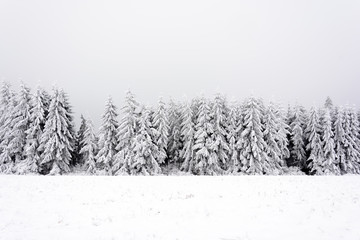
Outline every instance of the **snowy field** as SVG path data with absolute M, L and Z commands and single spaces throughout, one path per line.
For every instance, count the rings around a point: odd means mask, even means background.
M 10 176 L 0 175 L 0 239 L 147 239 L 216 239 L 225 240 L 260 239 L 360 239 L 360 176 L 327 177 L 287 176 L 266 177 L 261 176 L 217 177 L 104 177 L 66 176 L 51 177 L 41 176 Z

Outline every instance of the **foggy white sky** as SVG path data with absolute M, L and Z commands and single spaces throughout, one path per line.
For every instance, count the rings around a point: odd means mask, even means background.
M 170 1 L 165 0 L 97 1 L 64 0 L 60 1 L 38 0 L 0 0 L 0 78 L 9 82 L 17 88 L 21 80 L 33 88 L 39 83 L 49 90 L 53 84 L 65 89 L 69 94 L 77 116 L 81 113 L 91 117 L 98 127 L 107 97 L 110 93 L 119 108 L 122 104 L 125 91 L 130 88 L 141 102 L 155 104 L 160 95 L 180 99 L 185 95 L 192 97 L 202 92 L 210 96 L 216 92 L 224 93 L 230 98 L 242 99 L 252 93 L 265 99 L 275 98 L 286 103 L 293 103 L 297 100 L 305 105 L 322 104 L 328 94 L 338 104 L 353 103 L 360 106 L 360 1 L 308 0 L 297 1 L 281 0 L 268 1 L 252 0 L 236 1 L 192 0 Z

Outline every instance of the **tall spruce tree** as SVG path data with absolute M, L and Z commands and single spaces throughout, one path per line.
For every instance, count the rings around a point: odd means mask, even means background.
M 45 91 L 38 86 L 36 93 L 32 98 L 32 102 L 30 112 L 30 128 L 26 131 L 27 137 L 26 136 L 25 155 L 25 160 L 21 162 L 21 163 L 18 167 L 18 171 L 20 174 L 35 173 L 39 173 L 40 170 L 39 167 L 41 160 L 42 151 L 40 149 L 41 138 L 43 134 L 46 119 L 45 118 L 45 112 L 48 112 L 48 109 L 45 109 Z
M 212 134 L 214 133 L 214 127 L 211 120 L 210 109 L 210 105 L 208 101 L 203 97 L 199 103 L 198 115 L 196 124 L 195 129 L 195 144 L 193 148 L 195 152 L 195 158 L 196 162 L 195 169 L 196 173 L 202 175 L 216 175 L 222 173 L 223 171 L 220 166 L 219 160 L 213 151 L 214 147 L 213 146 L 214 142 L 212 138 Z
M 2 89 L 2 97 L 1 101 L 2 107 L 1 123 L 0 128 L 0 172 L 7 173 L 12 173 L 14 167 L 14 163 L 11 157 L 11 150 L 8 145 L 11 139 L 12 127 L 13 118 L 14 110 L 17 105 L 17 101 L 15 92 L 11 90 L 9 84 L 5 83 Z
M 115 175 L 124 174 L 131 174 L 133 148 L 135 137 L 139 129 L 139 116 L 140 118 L 139 109 L 139 104 L 136 100 L 134 95 L 129 91 L 127 91 L 125 101 L 125 105 L 122 109 L 123 113 L 123 116 L 120 122 L 117 135 L 118 143 L 116 149 L 118 152 L 116 155 L 114 164 L 113 168 L 113 172 Z
M 155 137 L 155 141 L 158 147 L 159 153 L 156 157 L 158 163 L 163 164 L 167 158 L 167 151 L 169 132 L 169 123 L 167 115 L 166 107 L 164 101 L 160 98 L 158 107 L 157 108 L 153 115 L 153 125 L 156 130 L 157 133 Z
M 322 111 L 323 115 L 321 119 L 322 135 L 322 139 L 324 155 L 323 161 L 321 165 L 321 170 L 323 174 L 336 174 L 336 175 L 340 174 L 340 170 L 336 162 L 335 144 L 334 139 L 334 134 L 332 128 L 332 122 L 330 112 L 331 110 L 328 108 L 326 108 Z
M 344 114 L 344 147 L 344 172 L 349 173 L 354 173 L 352 174 L 360 173 L 359 158 L 360 160 L 360 153 L 359 146 L 360 148 L 359 139 L 359 128 L 357 118 L 355 113 L 353 109 L 346 106 Z
M 84 124 L 85 130 L 84 128 L 83 138 L 81 144 L 82 148 L 81 148 L 79 153 L 81 154 L 84 162 L 84 170 L 89 174 L 95 174 L 96 172 L 96 156 L 98 148 L 97 145 L 97 139 L 95 134 L 94 131 L 93 125 L 91 120 L 87 119 Z
M 354 140 L 354 144 L 353 148 L 355 149 L 355 154 L 354 154 L 352 159 L 356 168 L 356 173 L 359 174 L 360 174 L 360 127 L 358 117 L 354 107 L 350 107 L 349 112 L 350 112 L 349 115 L 351 126 L 351 132 Z
M 65 118 L 68 125 L 67 128 L 71 136 L 69 139 L 69 143 L 71 147 L 70 154 L 71 152 L 71 158 L 70 165 L 74 166 L 78 163 L 79 159 L 78 153 L 76 147 L 76 133 L 74 124 L 74 120 L 72 107 L 70 103 L 68 94 L 62 89 L 60 90 L 60 94 L 62 97 L 62 103 L 65 110 Z
M 73 123 L 70 122 L 72 118 L 69 118 L 70 113 L 67 111 L 66 104 L 67 99 L 63 91 L 59 91 L 58 89 L 54 89 L 53 97 L 50 104 L 48 116 L 45 125 L 44 132 L 41 138 L 41 145 L 40 149 L 43 151 L 42 156 L 41 167 L 44 174 L 56 175 L 66 173 L 70 171 L 70 165 L 72 148 L 73 136 L 68 127 Z
M 140 118 L 140 128 L 136 135 L 135 140 L 133 143 L 133 149 L 134 153 L 132 157 L 132 162 L 131 167 L 130 174 L 136 175 L 140 174 L 145 175 L 155 175 L 161 173 L 161 169 L 159 163 L 156 158 L 158 156 L 159 152 L 158 146 L 155 143 L 154 135 L 152 134 L 154 130 L 151 122 L 150 113 L 150 109 L 145 107 L 144 108 Z
M 328 96 L 326 99 L 324 106 L 325 108 L 330 110 L 330 112 L 333 108 L 333 103 L 330 97 Z
M 339 166 L 340 172 L 341 173 L 343 174 L 347 172 L 347 166 L 345 156 L 345 133 L 344 129 L 345 115 L 343 107 L 339 107 L 341 108 L 336 108 L 335 113 L 333 126 L 334 130 L 334 134 L 335 154 L 336 152 L 335 159 L 335 164 Z
M 9 136 L 10 140 L 7 147 L 8 147 L 12 158 L 15 162 L 17 164 L 25 158 L 24 150 L 26 142 L 27 133 L 26 133 L 30 126 L 30 120 L 31 98 L 31 94 L 29 88 L 22 84 L 19 95 L 18 103 L 13 110 L 11 125 L 12 130 Z
M 1 88 L 0 109 L 0 127 L 3 126 L 3 125 L 5 121 L 5 117 L 9 109 L 9 105 L 12 97 L 11 87 L 9 83 L 5 82 L 3 82 L 3 84 Z
M 266 152 L 266 143 L 264 140 L 262 118 L 263 109 L 261 109 L 262 105 L 260 100 L 255 99 L 254 97 L 249 97 L 245 102 L 243 108 L 244 113 L 243 126 L 243 130 L 240 137 L 242 139 L 238 142 L 240 143 L 239 149 L 240 149 L 239 155 L 241 163 L 242 172 L 249 174 L 263 174 L 272 172 Z
M 213 170 L 217 173 L 219 165 L 223 170 L 227 170 L 230 151 L 229 145 L 227 141 L 227 121 L 229 114 L 229 107 L 228 109 L 226 98 L 218 94 L 215 97 L 210 114 L 211 119 L 213 128 L 212 137 L 211 135 L 212 141 L 210 159 L 213 164 L 211 165 L 215 167 Z
M 169 136 L 167 150 L 167 154 L 169 161 L 175 164 L 176 165 L 180 165 L 180 153 L 182 146 L 182 144 L 180 140 L 181 130 L 182 119 L 181 115 L 180 108 L 173 100 L 170 100 L 169 109 L 168 108 L 169 124 Z
M 102 120 L 103 121 L 100 129 L 99 138 L 99 151 L 96 157 L 98 163 L 100 168 L 105 170 L 106 174 L 112 175 L 112 168 L 115 158 L 116 152 L 116 147 L 118 143 L 117 136 L 117 130 L 119 125 L 117 119 L 116 119 L 118 115 L 116 107 L 113 103 L 111 97 L 109 97 Z
M 303 169 L 305 168 L 305 160 L 306 156 L 305 149 L 305 144 L 304 140 L 305 136 L 304 129 L 303 129 L 305 118 L 303 115 L 303 111 L 301 111 L 301 107 L 297 104 L 294 109 L 293 114 L 292 121 L 290 125 L 290 131 L 291 139 L 290 137 L 292 147 L 291 151 L 291 155 L 292 161 L 290 164 L 291 165 L 297 166 Z
M 280 137 L 279 134 L 282 130 L 280 124 L 281 119 L 277 115 L 275 105 L 271 102 L 267 108 L 265 113 L 264 120 L 264 129 L 263 134 L 266 145 L 265 151 L 269 158 L 269 162 L 272 173 L 277 173 L 282 172 L 285 164 L 284 162 L 282 150 L 279 145 L 279 141 Z
M 229 144 L 229 167 L 228 172 L 238 172 L 240 168 L 239 160 L 238 155 L 237 143 L 239 139 L 240 134 L 239 130 L 240 130 L 239 126 L 241 125 L 240 118 L 240 108 L 239 108 L 237 103 L 233 103 L 230 107 L 227 126 L 227 140 Z
M 318 112 L 313 106 L 310 110 L 310 113 L 305 134 L 308 141 L 308 143 L 306 147 L 306 149 L 310 154 L 307 160 L 307 167 L 308 171 L 312 174 L 322 174 L 322 162 L 324 161 L 323 144 L 321 140 L 321 130 L 320 119 L 318 113 Z
M 197 173 L 195 172 L 195 168 L 196 162 L 195 161 L 194 142 L 195 144 L 194 136 L 195 132 L 193 120 L 193 114 L 191 106 L 188 102 L 187 104 L 184 105 L 182 116 L 183 120 L 181 126 L 181 135 L 180 133 L 181 142 L 183 143 L 183 147 L 180 154 L 182 161 L 181 170 L 190 173 Z
M 76 133 L 75 140 L 76 138 L 75 145 L 75 151 L 74 156 L 75 156 L 77 160 L 76 163 L 81 165 L 85 163 L 85 159 L 82 153 L 80 153 L 82 148 L 83 148 L 84 136 L 86 128 L 86 120 L 82 114 L 80 117 L 80 126 L 78 132 Z
M 6 139 L 10 132 L 11 131 L 7 132 L 7 131 L 10 126 L 5 125 L 12 123 L 8 119 L 12 117 L 13 108 L 15 107 L 15 94 L 12 92 L 10 84 L 6 82 L 4 82 L 1 89 L 0 110 L 0 154 L 4 151 L 4 147 L 8 144 L 6 143 L 1 149 L 2 142 Z
M 283 160 L 283 164 L 285 164 L 285 160 L 289 158 L 290 156 L 289 146 L 289 142 L 288 138 L 290 135 L 290 130 L 289 132 L 290 127 L 288 123 L 287 117 L 284 110 L 280 104 L 274 104 L 275 111 L 275 115 L 277 120 L 277 125 L 278 133 L 276 136 L 277 143 L 279 147 L 281 155 L 281 159 Z
M 237 151 L 237 155 L 236 162 L 234 163 L 232 172 L 234 173 L 238 173 L 242 171 L 242 163 L 240 157 L 240 151 L 242 151 L 243 139 L 241 135 L 245 128 L 244 122 L 245 116 L 245 105 L 243 104 L 238 104 L 237 108 L 238 116 L 238 122 L 237 127 L 235 131 L 237 138 L 236 136 L 236 140 L 235 147 Z

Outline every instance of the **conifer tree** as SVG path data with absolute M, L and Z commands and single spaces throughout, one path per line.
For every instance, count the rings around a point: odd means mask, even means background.
M 39 173 L 39 165 L 41 161 L 41 157 L 42 153 L 40 150 L 40 146 L 41 138 L 43 134 L 45 123 L 45 111 L 48 111 L 48 109 L 45 109 L 44 102 L 45 102 L 44 95 L 45 91 L 38 86 L 35 96 L 32 97 L 32 102 L 30 112 L 30 128 L 26 131 L 27 137 L 26 136 L 25 155 L 25 160 L 21 162 L 18 168 L 18 172 L 21 174 L 32 173 Z
M 1 90 L 0 109 L 0 126 L 2 126 L 3 125 L 5 121 L 5 117 L 9 109 L 9 105 L 12 97 L 11 87 L 9 83 L 5 82 L 4 81 Z
M 275 105 L 271 102 L 266 111 L 264 119 L 264 130 L 263 134 L 266 145 L 265 151 L 269 158 L 269 162 L 270 166 L 272 172 L 277 173 L 281 172 L 284 165 L 283 155 L 279 145 L 279 140 L 280 138 L 279 134 L 282 129 L 280 129 L 280 120 L 276 114 Z
M 84 163 L 84 168 L 87 173 L 91 174 L 95 174 L 96 172 L 96 164 L 97 144 L 97 139 L 93 129 L 93 125 L 91 120 L 87 119 L 84 124 L 85 128 L 83 135 L 83 139 L 81 143 L 82 149 L 81 147 L 80 153 L 82 156 Z
M 27 133 L 26 133 L 30 126 L 30 120 L 31 98 L 31 94 L 29 88 L 22 84 L 21 87 L 19 96 L 18 103 L 13 110 L 11 125 L 12 130 L 9 136 L 10 140 L 7 147 L 8 147 L 12 158 L 15 162 L 17 164 L 25 158 L 24 150 L 26 142 Z
M 70 122 L 68 117 L 70 114 L 65 107 L 67 101 L 63 92 L 56 89 L 54 89 L 53 97 L 50 104 L 48 116 L 45 125 L 44 131 L 41 138 L 41 145 L 40 149 L 43 151 L 42 156 L 41 167 L 43 173 L 48 173 L 54 175 L 66 173 L 70 171 L 71 151 L 73 150 L 71 143 L 73 140 L 73 136 L 69 129 Z
M 291 138 L 291 145 L 292 143 L 291 155 L 293 163 L 289 164 L 292 165 L 299 166 L 300 168 L 304 168 L 305 166 L 305 145 L 304 141 L 305 135 L 303 128 L 304 120 L 305 119 L 303 115 L 302 114 L 301 107 L 297 105 L 294 109 L 293 115 L 293 119 L 290 126 L 291 132 L 290 130 Z
M 167 148 L 168 144 L 169 128 L 169 124 L 166 109 L 165 104 L 162 99 L 163 98 L 160 98 L 158 107 L 154 113 L 153 118 L 153 125 L 156 130 L 157 133 L 155 137 L 155 141 L 157 145 L 159 152 L 158 156 L 156 156 L 157 161 L 160 165 L 161 164 L 165 163 L 165 159 L 167 159 Z
M 325 108 L 330 110 L 330 112 L 333 108 L 333 103 L 330 97 L 328 96 L 326 99 L 324 106 Z
M 2 110 L 0 130 L 0 172 L 7 173 L 12 173 L 14 167 L 14 163 L 11 157 L 11 150 L 8 146 L 11 139 L 12 126 L 14 109 L 17 105 L 16 95 L 10 88 L 9 84 L 5 83 L 2 89 L 2 98 L 1 102 L 2 106 Z
M 195 133 L 194 124 L 192 120 L 193 118 L 193 114 L 192 109 L 190 104 L 185 104 L 184 107 L 182 115 L 183 115 L 183 120 L 181 126 L 181 140 L 183 144 L 183 147 L 180 154 L 182 161 L 181 170 L 190 173 L 195 173 L 195 166 L 196 164 L 195 159 L 195 155 L 193 147 L 194 147 L 194 135 Z
M 229 144 L 229 167 L 228 172 L 237 172 L 240 168 L 240 166 L 238 156 L 237 142 L 239 139 L 240 134 L 238 130 L 240 130 L 239 125 L 240 127 L 240 118 L 239 107 L 234 102 L 230 108 L 228 119 L 227 132 L 227 140 Z
M 195 152 L 195 156 L 196 164 L 195 169 L 197 174 L 204 175 L 216 175 L 223 172 L 220 167 L 219 160 L 213 153 L 213 145 L 214 143 L 212 137 L 214 130 L 210 114 L 210 105 L 205 98 L 201 98 L 198 111 L 198 116 L 195 128 L 195 144 L 193 148 Z
M 305 150 L 309 151 L 310 155 L 307 160 L 307 167 L 310 173 L 315 174 L 322 174 L 322 162 L 324 161 L 323 144 L 321 140 L 321 132 L 320 119 L 318 113 L 315 108 L 311 108 L 309 117 L 306 130 L 305 133 L 308 140 L 308 143 Z
M 140 120 L 140 128 L 136 135 L 135 141 L 133 143 L 134 154 L 133 154 L 130 174 L 137 175 L 137 174 L 148 175 L 155 175 L 161 173 L 161 169 L 157 160 L 155 156 L 158 156 L 159 152 L 158 146 L 156 145 L 152 135 L 153 129 L 150 117 L 150 110 L 145 107 L 141 115 Z
M 240 137 L 241 137 L 239 149 L 240 149 L 239 157 L 241 162 L 242 172 L 249 174 L 259 174 L 270 173 L 271 171 L 266 152 L 266 142 L 264 141 L 262 119 L 262 115 L 263 109 L 261 109 L 262 104 L 260 103 L 261 101 L 254 98 L 255 97 L 249 97 L 245 102 L 243 109 L 244 113 L 243 126 L 243 130 Z
M 233 173 L 237 173 L 242 171 L 242 163 L 240 157 L 240 151 L 242 151 L 243 139 L 241 135 L 245 128 L 244 122 L 245 116 L 245 106 L 244 104 L 240 104 L 237 106 L 238 118 L 238 122 L 237 127 L 235 131 L 236 140 L 235 147 L 237 151 L 237 158 L 234 160 L 237 160 L 233 163 L 233 167 L 232 171 Z
M 360 174 L 360 126 L 357 114 L 354 108 L 355 107 L 350 107 L 349 112 L 350 110 L 350 116 L 349 116 L 351 124 L 351 130 L 354 141 L 354 147 L 356 154 L 352 159 L 356 168 L 356 173 L 359 174 Z
M 172 100 L 170 100 L 169 109 L 168 108 L 169 124 L 169 137 L 167 151 L 168 159 L 177 165 L 180 163 L 180 152 L 182 147 L 182 143 L 180 141 L 181 129 L 182 117 L 181 119 L 180 107 Z
M 345 133 L 344 129 L 345 115 L 344 110 L 341 106 L 340 108 L 336 108 L 335 113 L 336 113 L 334 117 L 334 133 L 335 155 L 335 164 L 339 167 L 340 171 L 343 175 L 347 170 L 347 166 L 345 156 Z
M 287 122 L 288 122 L 287 118 L 283 109 L 280 104 L 274 104 L 275 111 L 275 115 L 277 120 L 277 125 L 278 133 L 276 136 L 277 143 L 279 147 L 281 155 L 281 159 L 283 160 L 283 164 L 285 164 L 285 160 L 289 158 L 290 157 L 289 144 L 288 138 L 290 135 L 290 130 L 289 132 L 290 127 Z
M 135 96 L 129 91 L 127 91 L 125 101 L 125 105 L 122 109 L 123 113 L 123 116 L 120 122 L 117 135 L 118 143 L 116 149 L 118 152 L 115 157 L 115 160 L 113 168 L 113 172 L 115 175 L 124 174 L 130 174 L 131 170 L 131 165 L 133 148 L 135 137 L 139 129 L 139 118 L 140 116 L 138 111 L 139 103 L 135 100 Z
M 360 148 L 359 137 L 359 126 L 356 115 L 353 109 L 347 106 L 344 113 L 344 156 L 345 156 L 343 164 L 344 172 L 349 173 L 354 173 L 352 174 L 360 173 L 359 158 L 360 160 L 360 153 L 359 146 Z
M 1 144 L 9 134 L 11 129 L 10 129 L 8 133 L 7 131 L 10 126 L 5 125 L 10 124 L 9 117 L 10 119 L 14 108 L 16 104 L 15 98 L 15 94 L 12 92 L 10 84 L 6 82 L 4 82 L 1 89 L 0 110 L 1 116 L 0 114 L 0 154 L 4 151 L 4 147 L 8 144 L 7 143 L 3 146 L 1 146 L 3 144 Z
M 324 160 L 322 164 L 321 165 L 321 169 L 322 173 L 327 174 L 336 174 L 336 175 L 340 173 L 340 169 L 336 163 L 335 143 L 333 137 L 334 139 L 334 134 L 332 130 L 332 124 L 330 112 L 330 110 L 331 109 L 325 108 L 323 112 L 322 123 L 321 121 L 322 133 L 322 137 L 324 156 Z
M 99 151 L 96 157 L 98 163 L 100 168 L 104 169 L 107 174 L 112 175 L 112 168 L 116 153 L 116 147 L 118 143 L 117 136 L 118 122 L 116 118 L 118 116 L 116 107 L 113 103 L 110 96 L 106 105 L 105 112 L 102 119 L 103 119 L 102 125 L 100 129 L 99 138 Z
M 69 139 L 69 141 L 71 148 L 70 152 L 71 154 L 71 158 L 70 165 L 75 166 L 78 162 L 79 161 L 77 153 L 78 153 L 76 147 L 76 133 L 74 125 L 74 120 L 72 107 L 69 101 L 69 98 L 67 93 L 62 89 L 60 91 L 61 98 L 63 99 L 62 102 L 63 106 L 66 111 L 65 112 L 65 118 L 67 123 L 67 127 L 68 131 L 71 136 Z
M 77 160 L 76 163 L 81 165 L 85 163 L 85 159 L 83 155 L 80 152 L 83 147 L 84 137 L 85 131 L 87 126 L 86 125 L 87 120 L 81 114 L 80 119 L 81 119 L 80 126 L 80 127 L 77 133 L 76 132 L 75 150 L 76 148 L 74 155 L 75 156 Z
M 225 98 L 219 94 L 217 94 L 213 103 L 210 115 L 212 123 L 212 143 L 211 147 L 210 160 L 214 165 L 214 171 L 216 172 L 218 167 L 220 167 L 224 170 L 227 170 L 230 151 L 229 145 L 226 138 L 228 134 L 226 129 L 228 116 L 229 115 L 227 103 Z

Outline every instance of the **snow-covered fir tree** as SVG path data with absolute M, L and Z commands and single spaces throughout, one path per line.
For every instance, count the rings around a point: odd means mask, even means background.
M 32 98 L 32 102 L 30 112 L 30 126 L 26 133 L 25 158 L 19 165 L 17 168 L 18 173 L 22 174 L 31 173 L 39 173 L 39 165 L 41 161 L 41 157 L 42 153 L 40 150 L 40 146 L 41 138 L 43 134 L 45 123 L 45 112 L 48 112 L 48 109 L 45 109 L 45 91 L 38 86 L 36 93 Z
M 139 129 L 139 116 L 140 118 L 139 109 L 139 104 L 136 100 L 134 95 L 129 91 L 127 91 L 125 99 L 125 105 L 122 109 L 123 115 L 119 125 L 117 134 L 118 144 L 116 148 L 118 152 L 115 157 L 115 161 L 112 170 L 115 175 L 126 174 L 130 174 L 132 165 L 133 144 L 136 135 Z
M 310 153 L 308 158 L 307 161 L 307 167 L 308 171 L 312 174 L 322 174 L 322 167 L 321 167 L 324 160 L 323 144 L 321 140 L 321 128 L 319 115 L 317 110 L 313 107 L 312 106 L 309 113 L 309 117 L 306 130 L 305 135 L 308 141 L 308 143 L 306 147 L 306 150 Z
M 330 112 L 333 108 L 333 103 L 330 97 L 327 97 L 324 105 L 325 108 L 330 110 Z
M 330 112 L 330 108 L 326 108 L 322 111 L 323 115 L 321 119 L 322 136 L 323 150 L 324 154 L 323 161 L 321 165 L 321 172 L 324 174 L 336 174 L 336 175 L 340 174 L 340 170 L 337 163 L 336 162 L 335 143 L 333 137 L 334 139 L 334 134 L 332 128 L 332 122 Z
M 70 153 L 71 151 L 71 158 L 70 165 L 75 166 L 78 162 L 78 158 L 76 148 L 76 133 L 74 125 L 74 120 L 72 107 L 70 103 L 68 94 L 62 89 L 60 91 L 60 96 L 61 94 L 63 100 L 62 102 L 63 106 L 66 111 L 65 118 L 68 125 L 67 126 L 68 131 L 71 136 L 71 138 L 69 138 L 69 142 L 71 147 Z
M 1 89 L 0 110 L 0 153 L 2 153 L 4 149 L 1 149 L 1 142 L 3 142 L 10 132 L 9 133 L 6 131 L 9 126 L 6 125 L 6 123 L 12 123 L 9 120 L 10 117 L 11 119 L 12 111 L 15 105 L 15 95 L 11 89 L 10 83 L 4 82 Z M 7 143 L 3 146 L 3 147 L 7 145 Z
M 153 125 L 156 130 L 157 134 L 155 137 L 155 141 L 157 145 L 159 152 L 159 153 L 156 157 L 157 161 L 159 164 L 163 164 L 167 158 L 167 148 L 168 144 L 169 128 L 169 124 L 167 112 L 165 103 L 162 98 L 160 98 L 158 107 L 157 108 L 153 115 Z
M 352 155 L 355 156 L 352 158 L 356 167 L 356 173 L 359 174 L 360 174 L 360 127 L 358 117 L 354 107 L 352 107 L 349 109 L 350 113 L 350 117 L 349 115 L 351 126 L 351 130 L 355 145 L 353 146 L 356 151 L 356 154 Z
M 360 151 L 359 146 L 360 148 L 359 137 L 359 124 L 354 109 L 350 107 L 345 107 L 344 118 L 344 153 L 343 170 L 347 173 L 360 173 Z
M 228 162 L 230 153 L 230 149 L 227 140 L 228 133 L 227 132 L 227 126 L 228 122 L 227 122 L 229 115 L 229 107 L 228 109 L 226 98 L 218 94 L 215 97 L 210 114 L 211 119 L 212 123 L 212 134 L 211 136 L 212 140 L 210 158 L 210 162 L 216 168 L 212 169 L 216 172 L 219 165 L 223 170 L 227 170 L 228 166 Z
M 237 151 L 237 157 L 234 162 L 233 165 L 232 173 L 236 174 L 242 171 L 242 165 L 240 157 L 240 152 L 242 149 L 243 139 L 241 136 L 241 135 L 245 128 L 244 123 L 245 114 L 244 113 L 245 105 L 239 103 L 237 106 L 238 123 L 235 131 L 236 137 L 235 147 Z
M 285 160 L 289 158 L 290 157 L 289 144 L 288 138 L 290 135 L 290 127 L 288 124 L 287 116 L 286 116 L 285 112 L 280 104 L 274 104 L 275 111 L 275 115 L 277 120 L 277 125 L 278 133 L 276 136 L 277 143 L 279 147 L 281 155 L 281 159 L 284 161 L 283 163 L 285 164 Z
M 231 104 L 228 116 L 227 127 L 227 141 L 229 144 L 229 155 L 228 168 L 228 172 L 238 172 L 240 168 L 240 166 L 238 156 L 237 142 L 238 142 L 240 134 L 239 130 L 241 130 L 240 125 L 241 125 L 240 118 L 240 108 L 239 108 L 237 103 L 232 103 L 234 104 Z
M 87 120 L 81 114 L 80 119 L 80 127 L 75 137 L 76 138 L 75 145 L 75 151 L 74 155 L 77 159 L 76 163 L 81 165 L 85 163 L 85 161 L 84 157 L 82 153 L 80 153 L 82 148 L 83 148 L 84 137 L 86 126 L 86 124 Z
M 292 149 L 291 147 L 291 163 L 288 165 L 292 166 L 292 165 L 300 167 L 301 169 L 305 168 L 305 144 L 304 140 L 305 136 L 304 129 L 304 125 L 305 118 L 303 115 L 303 111 L 301 111 L 301 107 L 298 105 L 296 105 L 293 112 L 292 121 L 290 125 L 290 133 L 291 137 L 290 137 Z
M 97 140 L 96 136 L 94 132 L 93 125 L 91 120 L 87 119 L 85 122 L 84 127 L 85 127 L 81 144 L 82 148 L 81 147 L 80 153 L 84 162 L 84 170 L 89 174 L 95 174 L 96 172 L 96 164 L 97 144 Z
M 267 154 L 266 153 L 266 143 L 264 140 L 262 118 L 262 114 L 264 110 L 260 108 L 262 107 L 261 100 L 256 99 L 253 97 L 249 97 L 245 102 L 243 108 L 244 119 L 243 120 L 243 130 L 241 133 L 239 144 L 238 148 L 240 149 L 239 153 L 239 157 L 241 162 L 241 171 L 248 174 L 260 174 L 271 173 L 272 171 Z
M 265 113 L 264 120 L 264 129 L 263 134 L 266 145 L 265 151 L 269 158 L 270 168 L 272 172 L 277 174 L 282 172 L 285 165 L 281 148 L 280 150 L 279 141 L 280 137 L 279 134 L 283 131 L 280 126 L 281 119 L 277 116 L 276 111 L 275 105 L 271 102 L 267 108 Z
M 8 146 L 11 139 L 12 126 L 13 116 L 14 110 L 17 104 L 16 94 L 10 88 L 10 84 L 4 83 L 2 90 L 2 99 L 1 97 L 2 110 L 0 130 L 0 172 L 7 173 L 12 173 L 14 165 L 11 156 L 11 150 Z
M 70 171 L 70 166 L 72 148 L 73 136 L 69 129 L 70 121 L 69 117 L 67 117 L 71 114 L 67 111 L 66 104 L 67 99 L 63 92 L 58 90 L 59 89 L 54 89 L 52 100 L 50 104 L 48 116 L 45 125 L 44 132 L 41 138 L 41 145 L 40 149 L 43 151 L 42 156 L 41 167 L 42 173 L 54 175 L 66 173 Z
M 196 173 L 195 168 L 196 164 L 195 160 L 194 143 L 195 143 L 194 136 L 195 132 L 193 120 L 193 114 L 191 106 L 188 102 L 187 104 L 184 105 L 182 115 L 181 132 L 180 137 L 183 144 L 183 147 L 180 153 L 181 161 L 182 161 L 181 170 L 190 173 Z
M 345 115 L 343 107 L 340 107 L 335 109 L 335 113 L 333 125 L 334 132 L 335 156 L 335 164 L 338 165 L 339 169 L 340 169 L 340 173 L 344 174 L 347 170 L 347 166 L 345 156 L 345 133 L 344 129 Z
M 176 166 L 180 164 L 180 153 L 182 146 L 182 144 L 180 140 L 181 130 L 182 117 L 181 116 L 180 107 L 172 100 L 170 100 L 169 109 L 168 107 L 169 125 L 169 137 L 168 142 L 167 153 L 169 161 L 173 162 Z
M 31 94 L 29 88 L 22 84 L 20 90 L 18 102 L 13 111 L 11 125 L 12 129 L 9 136 L 10 140 L 7 146 L 11 154 L 12 159 L 16 162 L 14 163 L 17 164 L 25 158 L 25 146 L 26 142 L 27 132 L 30 126 L 30 120 L 31 98 Z
M 133 148 L 134 154 L 133 152 L 130 174 L 135 175 L 141 174 L 142 175 L 155 175 L 161 173 L 160 165 L 156 158 L 158 156 L 159 152 L 158 146 L 155 143 L 155 139 L 153 139 L 153 127 L 151 122 L 150 113 L 150 109 L 145 107 L 144 106 L 140 119 L 139 130 L 136 135 L 135 140 L 133 143 Z
M 116 147 L 118 143 L 117 136 L 117 130 L 119 125 L 117 119 L 118 114 L 117 113 L 117 109 L 113 102 L 110 96 L 106 105 L 105 112 L 102 118 L 102 124 L 100 129 L 99 138 L 99 151 L 96 157 L 99 168 L 105 170 L 106 174 L 112 175 L 112 168 L 116 153 Z
M 215 175 L 224 173 L 222 168 L 221 170 L 220 162 L 217 156 L 214 151 L 214 141 L 212 137 L 214 130 L 210 113 L 211 109 L 210 103 L 203 97 L 199 101 L 198 115 L 195 127 L 195 144 L 193 148 L 195 152 L 195 159 L 196 163 L 195 168 L 196 174 L 205 175 Z
M 4 82 L 1 88 L 0 109 L 0 126 L 2 126 L 5 120 L 4 119 L 5 116 L 8 111 L 9 104 L 12 96 L 10 83 Z

